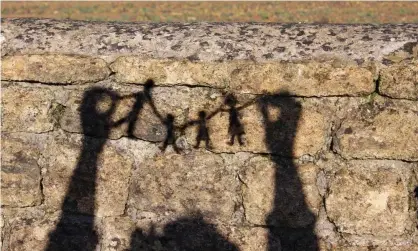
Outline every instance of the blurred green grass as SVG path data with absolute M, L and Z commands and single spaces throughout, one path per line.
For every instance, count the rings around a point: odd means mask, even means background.
M 185 22 L 198 21 L 221 22 L 285 22 L 329 23 L 418 23 L 418 2 L 357 2 L 353 1 L 343 2 L 18 2 L 1 2 L 1 11 L 2 17 L 28 17 L 85 20 L 120 21 L 170 22 Z

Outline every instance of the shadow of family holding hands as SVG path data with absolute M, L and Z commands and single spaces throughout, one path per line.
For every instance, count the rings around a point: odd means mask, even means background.
M 275 177 L 273 209 L 265 221 L 269 232 L 268 243 L 268 250 L 317 250 L 316 238 L 313 228 L 315 221 L 315 217 L 309 210 L 306 204 L 301 183 L 298 177 L 297 168 L 291 159 L 298 122 L 301 110 L 300 104 L 293 97 L 285 97 L 290 93 L 280 93 L 276 95 L 265 95 L 247 104 L 237 107 L 238 102 L 233 94 L 226 95 L 224 103 L 228 108 L 221 107 L 212 112 L 200 111 L 198 119 L 187 123 L 179 128 L 175 126 L 173 114 L 162 115 L 155 106 L 152 95 L 153 81 L 149 80 L 144 85 L 144 91 L 122 97 L 113 91 L 105 88 L 93 88 L 85 92 L 80 109 L 80 116 L 83 133 L 82 148 L 61 207 L 62 212 L 54 231 L 50 232 L 47 251 L 58 250 L 95 250 L 99 240 L 95 227 L 96 197 L 96 188 L 98 165 L 98 161 L 112 129 L 127 123 L 127 137 L 135 138 L 134 131 L 140 114 L 145 104 L 149 104 L 153 112 L 160 120 L 166 129 L 166 136 L 161 147 L 162 152 L 171 144 L 177 153 L 181 153 L 176 144 L 176 129 L 181 131 L 190 126 L 196 126 L 197 133 L 195 148 L 200 147 L 200 142 L 204 141 L 206 148 L 211 149 L 209 130 L 206 122 L 219 112 L 229 112 L 229 125 L 228 130 L 230 138 L 229 144 L 233 145 L 236 138 L 240 146 L 244 144 L 241 136 L 245 133 L 244 126 L 240 120 L 239 111 L 256 101 L 262 115 L 265 133 L 265 142 L 269 152 L 277 155 L 270 155 L 275 165 Z M 139 229 L 132 232 L 130 250 L 156 250 L 156 242 L 159 250 L 226 250 L 239 250 L 237 246 L 226 238 L 217 230 L 215 225 L 206 221 L 199 212 L 193 212 L 190 217 L 181 217 L 165 226 L 162 234 L 158 234 L 152 229 L 146 233 Z M 112 116 L 119 101 L 125 98 L 134 98 L 135 102 L 128 115 L 117 121 L 112 121 Z M 269 107 L 275 107 L 280 109 L 280 116 L 272 119 L 269 113 Z M 295 226 L 294 222 L 301 218 L 310 219 L 310 223 L 302 227 Z M 282 158 L 278 156 L 286 156 L 291 158 Z

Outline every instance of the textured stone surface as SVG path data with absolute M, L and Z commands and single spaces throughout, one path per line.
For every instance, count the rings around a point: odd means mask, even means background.
M 116 74 L 116 79 L 121 82 L 130 83 L 143 83 L 148 79 L 153 79 L 157 85 L 192 85 L 208 86 L 216 88 L 227 88 L 234 92 L 259 94 L 268 93 L 275 93 L 284 89 L 296 95 L 308 96 L 349 95 L 367 94 L 374 91 L 373 74 L 370 70 L 353 65 L 346 65 L 326 63 L 279 63 L 266 63 L 258 64 L 251 61 L 230 61 L 221 63 L 166 60 L 147 60 L 137 57 L 120 57 L 110 66 Z
M 223 165 L 222 157 L 202 152 L 196 152 L 186 155 L 168 154 L 149 159 L 140 165 L 134 172 L 132 176 L 128 206 L 139 211 L 149 211 L 162 215 L 167 214 L 179 215 L 196 211 L 200 211 L 207 217 L 227 221 L 233 221 L 237 210 L 239 210 L 240 200 L 238 192 L 239 186 L 239 182 L 234 175 L 233 171 Z
M 48 214 L 38 218 L 37 217 L 31 218 L 23 217 L 14 219 L 10 224 L 7 238 L 7 241 L 4 243 L 6 250 L 20 251 L 39 250 L 44 250 L 48 247 L 50 234 L 55 230 L 55 226 L 59 219 L 57 214 Z M 84 216 L 71 216 L 66 223 L 68 227 L 66 234 L 68 238 L 64 238 L 62 243 L 58 243 L 58 246 L 50 246 L 50 248 L 55 249 L 64 247 L 70 247 L 75 250 L 80 250 L 87 249 L 94 250 L 94 246 L 80 246 L 80 243 L 92 243 L 92 236 L 86 236 L 79 233 L 86 233 L 83 231 L 85 227 L 91 224 L 93 219 L 92 217 Z
M 135 224 L 130 218 L 126 217 L 108 217 L 103 219 L 102 218 L 103 234 L 102 239 L 101 250 L 108 251 L 121 251 L 130 249 L 131 239 L 131 235 L 135 230 Z
M 2 198 L 1 202 L 2 206 L 21 207 L 33 206 L 40 204 L 42 199 L 41 186 L 41 171 L 37 162 L 42 150 L 42 143 L 35 141 L 37 140 L 41 141 L 45 140 L 45 137 L 25 134 L 16 134 L 12 135 L 6 134 L 2 134 L 2 146 L 1 191 Z
M 418 245 L 414 244 L 407 244 L 391 246 L 385 245 L 374 245 L 354 246 L 345 245 L 341 244 L 343 245 L 333 246 L 327 246 L 329 247 L 324 246 L 321 250 L 328 251 L 371 251 L 369 250 L 378 251 L 414 251 L 418 249 Z
M 50 55 L 20 55 L 10 56 L 2 58 L 2 63 L 1 67 L 2 75 L 1 74 L 2 80 L 21 81 L 29 81 L 56 84 L 75 84 L 91 82 L 96 82 L 105 79 L 110 73 L 110 72 L 104 60 L 87 57 L 71 55 L 52 54 Z
M 163 58 L 188 59 L 204 61 L 222 61 L 236 59 L 243 60 L 268 61 L 288 61 L 310 59 L 326 60 L 336 58 L 360 63 L 366 61 L 381 61 L 388 55 L 395 51 L 408 51 L 409 45 L 417 42 L 417 24 L 355 25 L 295 24 L 235 23 L 221 23 L 217 24 L 209 23 L 132 23 L 94 22 L 59 20 L 13 19 L 2 19 L 2 54 L 27 53 L 55 53 L 109 56 L 113 58 L 122 55 L 137 55 L 143 58 Z
M 129 155 L 127 156 L 117 150 L 113 146 L 105 145 L 103 150 L 100 154 L 97 162 L 96 179 L 96 195 L 88 194 L 77 202 L 76 208 L 66 208 L 66 210 L 76 210 L 82 212 L 88 212 L 93 198 L 96 209 L 96 215 L 101 216 L 107 216 L 123 214 L 128 194 L 128 184 L 133 161 Z M 82 151 L 82 137 L 78 135 L 64 135 L 55 135 L 54 139 L 50 142 L 46 150 L 49 154 L 43 157 L 40 164 L 46 169 L 43 169 L 43 183 L 45 198 L 45 202 L 48 207 L 58 209 L 61 205 L 66 194 L 70 181 L 74 178 L 94 182 L 94 171 L 92 166 L 85 166 L 90 170 L 84 170 L 84 177 L 74 177 L 73 172 L 76 167 Z M 89 152 L 89 149 L 84 150 Z
M 318 167 L 312 164 L 298 165 L 294 165 L 285 160 L 279 160 L 273 161 L 268 158 L 262 157 L 256 157 L 246 162 L 241 178 L 244 184 L 243 189 L 243 196 L 246 219 L 253 224 L 264 225 L 268 216 L 274 210 L 275 214 L 274 219 L 271 223 L 278 226 L 297 227 L 303 227 L 313 223 L 318 212 L 321 202 L 321 198 L 316 187 L 316 176 L 318 171 Z
M 395 98 L 402 98 L 414 100 L 418 100 L 418 61 L 413 61 L 410 63 L 402 63 L 390 66 L 381 70 L 380 79 L 379 92 L 385 95 Z
M 29 132 L 40 133 L 53 130 L 54 126 L 54 120 L 53 116 L 54 106 L 52 92 L 46 89 L 24 88 L 7 87 L 2 89 L 2 103 L 3 107 L 2 120 L 2 131 L 9 132 Z
M 116 80 L 120 82 L 131 83 L 143 83 L 148 79 L 152 79 L 159 85 L 175 85 L 179 84 L 188 85 L 196 85 L 216 87 L 220 88 L 226 85 L 230 75 L 229 65 L 212 63 L 194 63 L 190 61 L 160 60 L 145 60 L 141 58 L 133 57 L 120 57 L 111 65 L 111 69 L 116 73 Z
M 410 230 L 412 223 L 409 218 L 408 213 L 408 190 L 407 185 L 412 165 L 397 161 L 351 161 L 346 165 L 342 165 L 340 169 L 329 179 L 329 192 L 326 198 L 325 203 L 329 217 L 339 230 L 341 232 L 359 236 L 363 235 L 364 242 L 371 241 L 375 239 L 384 238 L 391 240 L 394 236 L 399 236 Z
M 11 224 L 10 228 L 10 232 L 8 237 L 8 241 L 4 245 L 7 250 L 19 251 L 40 250 L 44 250 L 47 246 L 49 240 L 48 236 L 49 232 L 53 230 L 57 218 L 50 215 L 43 220 L 37 219 L 27 219 L 17 220 Z
M 340 128 L 337 133 L 334 146 L 336 150 L 346 158 L 381 158 L 411 160 L 418 160 L 418 106 L 416 102 L 408 101 L 399 101 L 378 97 L 368 102 L 361 102 L 348 112 L 348 116 L 343 120 Z

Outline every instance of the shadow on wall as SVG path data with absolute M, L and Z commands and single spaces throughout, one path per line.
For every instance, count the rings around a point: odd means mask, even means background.
M 193 216 L 180 218 L 173 222 L 168 224 L 164 228 L 163 236 L 155 233 L 154 228 L 151 228 L 150 233 L 145 233 L 140 229 L 138 228 L 132 233 L 131 238 L 130 250 L 135 251 L 142 250 L 149 251 L 153 250 L 194 251 L 192 250 L 209 251 L 217 250 L 222 251 L 237 251 L 239 250 L 235 245 L 224 238 L 217 230 L 215 225 L 208 223 L 203 219 L 203 215 L 197 213 Z
M 417 209 L 416 216 L 418 221 L 418 185 L 416 188 L 415 186 L 414 192 L 414 196 L 416 200 Z M 418 230 L 418 225 L 416 227 Z
M 231 93 L 225 97 L 225 104 L 230 108 L 224 109 L 220 108 L 209 114 L 204 111 L 199 112 L 199 121 L 191 121 L 178 128 L 174 127 L 174 117 L 169 114 L 164 118 L 155 107 L 151 93 L 153 81 L 146 81 L 144 91 L 129 96 L 121 97 L 111 90 L 100 88 L 96 88 L 86 91 L 83 98 L 80 114 L 84 137 L 79 160 L 70 182 L 62 207 L 62 214 L 54 231 L 50 233 L 50 239 L 46 250 L 95 250 L 99 240 L 94 226 L 96 182 L 98 160 L 112 128 L 128 123 L 127 136 L 134 139 L 133 131 L 139 115 L 145 102 L 150 104 L 155 114 L 166 127 L 166 138 L 163 143 L 162 151 L 170 144 L 175 145 L 175 130 L 181 130 L 192 125 L 198 125 L 197 146 L 202 139 L 209 149 L 209 135 L 205 122 L 219 112 L 228 112 L 230 116 L 229 132 L 231 145 L 236 137 L 239 144 L 243 144 L 241 137 L 244 133 L 244 127 L 239 120 L 239 111 L 249 105 L 243 105 L 237 108 L 237 101 Z M 268 250 L 304 250 L 313 251 L 318 249 L 316 237 L 314 233 L 315 217 L 306 204 L 296 166 L 291 159 L 281 158 L 272 156 L 272 160 L 275 164 L 274 208 L 266 219 L 266 226 L 269 230 L 268 245 Z M 237 246 L 226 239 L 219 233 L 214 225 L 205 221 L 203 215 L 196 211 L 190 216 L 180 218 L 164 227 L 162 235 L 156 234 L 153 228 L 146 234 L 140 229 L 136 229 L 131 236 L 130 250 L 155 250 L 157 242 L 159 250 L 226 250 L 239 250 Z M 280 93 L 276 95 L 264 96 L 256 100 L 264 119 L 265 139 L 268 149 L 272 152 L 287 156 L 291 156 L 299 118 L 302 106 L 294 99 L 289 97 L 289 93 Z M 131 111 L 126 117 L 114 122 L 111 118 L 117 104 L 120 100 L 127 97 L 134 97 L 136 101 Z M 269 111 L 271 108 L 280 110 L 280 115 L 274 119 Z
M 119 98 L 117 94 L 109 90 L 100 88 L 95 88 L 85 92 L 82 103 L 80 114 L 84 138 L 78 163 L 73 173 L 62 207 L 62 214 L 57 225 L 55 230 L 50 234 L 50 238 L 46 251 L 65 250 L 95 250 L 98 241 L 98 237 L 94 227 L 95 202 L 97 169 L 98 159 L 108 138 L 111 128 L 114 126 L 111 121 L 111 117 L 115 110 L 116 103 Z M 102 111 L 98 110 L 99 104 L 107 101 L 108 106 Z
M 316 217 L 310 210 L 306 203 L 305 196 L 302 189 L 302 184 L 297 171 L 297 167 L 294 163 L 292 159 L 281 158 L 277 156 L 271 155 L 271 159 L 275 165 L 275 174 L 274 197 L 273 208 L 266 220 L 266 224 L 269 228 L 268 247 L 268 251 L 279 250 L 277 245 L 280 245 L 282 251 L 293 251 L 295 250 L 314 251 L 318 250 L 317 238 L 314 232 Z M 301 104 L 291 97 L 288 97 L 291 93 L 283 92 L 276 95 L 265 96 L 260 99 L 258 103 L 263 118 L 265 133 L 265 142 L 270 152 L 276 153 L 286 156 L 293 156 L 294 143 L 297 131 L 297 127 L 301 112 Z M 279 109 L 280 113 L 275 119 L 270 111 Z

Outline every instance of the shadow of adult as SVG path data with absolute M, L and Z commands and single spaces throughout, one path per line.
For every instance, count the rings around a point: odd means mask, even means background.
M 258 105 L 263 117 L 265 133 L 265 143 L 270 153 L 272 153 L 271 158 L 275 165 L 275 176 L 273 208 L 267 218 L 266 223 L 269 229 L 268 250 L 270 251 L 277 250 L 277 243 L 280 242 L 282 251 L 314 251 L 318 250 L 317 238 L 314 232 L 316 217 L 310 210 L 307 205 L 298 173 L 298 168 L 292 161 L 294 144 L 301 112 L 301 104 L 291 96 L 289 92 L 281 92 L 274 95 L 266 95 L 258 100 Z
M 134 231 L 131 236 L 131 241 L 130 250 L 133 251 L 149 251 L 153 250 L 176 251 L 215 251 L 238 251 L 239 249 L 232 243 L 227 240 L 217 231 L 216 226 L 205 221 L 200 213 L 197 213 L 193 216 L 180 218 L 173 222 L 169 223 L 164 227 L 164 231 L 162 235 L 155 234 L 154 228 L 151 228 L 150 233 L 145 233 L 139 228 Z
M 50 233 L 47 251 L 58 250 L 85 250 L 83 251 L 95 250 L 98 242 L 98 237 L 94 227 L 95 201 L 98 160 L 109 135 L 111 128 L 115 126 L 111 120 L 112 115 L 115 110 L 116 104 L 119 99 L 118 95 L 114 92 L 103 88 L 95 88 L 85 91 L 80 109 L 80 114 L 83 133 L 82 147 L 78 162 L 73 174 L 65 197 L 62 206 L 62 212 L 58 223 L 54 231 Z

